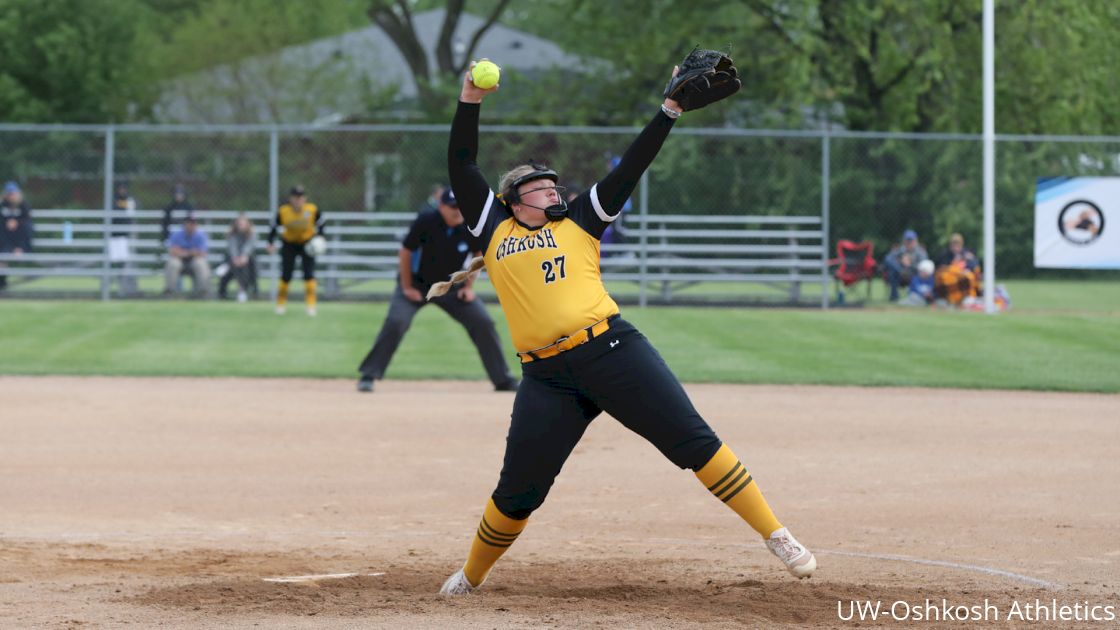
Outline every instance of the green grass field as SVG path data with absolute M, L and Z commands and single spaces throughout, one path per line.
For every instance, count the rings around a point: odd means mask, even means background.
M 1009 280 L 999 282 L 1008 288 L 1016 311 L 1105 312 L 1120 315 L 1120 280 L 1082 281 L 1058 280 Z M 780 301 L 788 296 L 784 288 L 750 283 L 706 282 L 684 287 L 672 287 L 671 295 L 683 298 L 721 298 L 733 301 L 741 300 Z M 16 280 L 8 291 L 9 296 L 22 299 L 35 299 L 44 295 L 70 292 L 100 296 L 100 282 L 98 278 L 46 277 Z M 848 304 L 869 307 L 889 306 L 887 285 L 883 282 L 875 281 L 868 299 L 867 285 L 862 283 L 846 292 Z M 347 284 L 343 291 L 346 296 L 371 294 L 385 296 L 391 294 L 395 286 L 395 280 L 385 279 Z M 606 284 L 612 295 L 633 303 L 638 299 L 639 287 L 635 282 L 614 281 Z M 151 296 L 158 296 L 164 288 L 162 276 L 155 274 L 150 277 L 139 277 L 139 290 Z M 819 303 L 821 284 L 805 282 L 802 286 L 802 300 L 811 307 Z M 493 288 L 484 280 L 478 284 L 479 293 L 494 301 Z M 661 283 L 649 283 L 646 294 L 652 299 L 662 292 Z M 271 288 L 271 279 L 262 278 L 261 292 L 267 293 Z M 835 286 L 829 283 L 830 298 L 835 301 Z
M 701 382 L 919 386 L 1120 392 L 1120 287 L 1113 283 L 1025 284 L 1011 289 L 1016 309 L 996 316 L 959 312 L 886 308 L 842 309 L 623 308 L 623 314 L 648 336 L 684 382 Z M 375 337 L 388 306 L 384 303 L 323 303 L 318 319 L 306 318 L 297 302 L 285 317 L 276 316 L 268 303 L 161 301 L 66 301 L 0 300 L 0 374 L 23 374 L 356 377 L 356 367 Z M 436 307 L 422 310 L 389 369 L 388 378 L 484 379 L 481 364 L 464 331 Z M 515 361 L 500 309 L 492 308 L 513 366 Z M 1079 298 L 1073 310 L 1064 291 Z

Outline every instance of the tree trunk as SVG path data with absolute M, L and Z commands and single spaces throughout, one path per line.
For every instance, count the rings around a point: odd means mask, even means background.
M 479 41 L 488 29 L 495 23 L 508 5 L 510 0 L 499 0 L 480 28 L 472 34 L 462 59 L 456 61 L 454 51 L 454 36 L 465 5 L 465 0 L 447 0 L 444 19 L 434 51 L 436 71 L 434 75 L 430 69 L 428 56 L 419 40 L 413 23 L 408 0 L 396 0 L 395 4 L 387 0 L 371 0 L 367 13 L 370 19 L 386 33 L 406 61 L 416 83 L 420 105 L 428 117 L 438 116 L 446 107 L 445 98 L 438 88 L 439 84 L 446 81 L 457 83 L 461 74 L 467 66 Z

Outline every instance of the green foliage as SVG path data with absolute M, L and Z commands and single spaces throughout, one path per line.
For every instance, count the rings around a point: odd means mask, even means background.
M 179 17 L 175 24 L 169 25 L 165 44 L 156 51 L 161 64 L 171 76 L 207 69 L 258 55 L 274 53 L 286 47 L 333 35 L 363 26 L 362 3 L 348 0 L 312 3 L 299 0 L 240 0 L 233 2 L 222 0 L 200 0 L 194 3 L 180 2 L 183 6 L 194 5 L 193 10 L 169 9 Z M 153 0 L 158 4 L 165 4 L 168 0 Z
M 694 45 L 730 48 L 744 77 L 744 90 L 729 104 L 720 104 L 689 116 L 703 124 L 732 124 L 753 127 L 799 127 L 818 119 L 833 121 L 853 130 L 979 132 L 981 125 L 981 6 L 979 0 L 809 0 L 802 2 L 767 0 L 676 2 L 672 0 L 621 0 L 607 4 L 575 0 L 542 0 L 527 8 L 511 8 L 504 22 L 555 41 L 570 52 L 610 64 L 587 63 L 588 78 L 576 84 L 570 76 L 554 75 L 538 79 L 533 101 L 539 105 L 521 121 L 538 115 L 542 121 L 582 124 L 628 124 L 640 121 L 655 101 L 671 65 Z M 1120 18 L 1120 4 L 1074 0 L 1027 0 L 997 3 L 997 102 L 1000 133 L 1116 133 L 1120 117 L 1110 98 L 1118 89 L 1115 68 L 1120 60 L 1120 42 L 1113 33 Z M 562 92 L 565 108 L 546 107 Z
M 678 2 L 671 0 L 620 0 L 608 3 L 573 0 L 544 0 L 521 12 L 512 8 L 505 23 L 551 40 L 587 61 L 578 74 L 549 73 L 517 87 L 518 93 L 527 93 L 529 106 L 516 121 L 529 122 L 536 117 L 553 124 L 627 125 L 644 123 L 658 103 L 672 69 L 693 47 L 730 49 L 744 77 L 744 89 L 734 99 L 737 109 L 724 102 L 689 114 L 690 124 L 721 124 L 728 119 L 745 126 L 780 126 L 798 120 L 809 78 L 807 62 L 782 53 L 777 36 L 765 30 L 762 20 L 744 4 L 713 1 Z
M 674 64 L 694 45 L 731 49 L 744 76 L 745 88 L 731 101 L 689 115 L 690 124 L 760 127 L 800 127 L 828 119 L 851 129 L 977 132 L 980 126 L 981 20 L 979 0 L 811 0 L 791 3 L 783 0 L 737 1 L 619 0 L 607 3 L 578 0 L 539 0 L 508 5 L 501 23 L 545 37 L 585 60 L 577 72 L 508 73 L 501 98 L 493 98 L 499 120 L 518 123 L 624 125 L 644 122 Z M 298 0 L 63 0 L 0 0 L 0 119 L 10 121 L 101 122 L 143 119 L 166 79 L 270 55 L 285 48 L 369 25 L 369 0 L 333 0 L 311 3 Z M 1120 4 L 1077 0 L 1024 0 L 997 3 L 997 94 L 1001 133 L 1116 133 L 1120 114 L 1110 101 L 1120 82 L 1113 70 L 1120 62 L 1120 40 L 1114 36 Z M 348 74 L 344 50 L 341 56 L 317 67 L 258 67 L 256 77 L 234 78 L 232 91 L 271 88 L 276 101 L 294 98 L 289 84 L 276 76 L 300 74 L 309 92 L 327 93 Z M 444 123 L 458 87 L 459 76 L 436 76 L 430 91 L 448 99 L 448 108 L 425 110 L 425 118 Z M 498 7 L 498 0 L 471 0 L 463 9 L 481 17 Z M 412 13 L 450 6 L 442 0 L 406 1 Z M 379 112 L 384 104 L 370 87 L 366 112 Z M 232 93 L 218 96 L 227 103 L 236 100 Z
M 997 25 L 997 128 L 1002 133 L 1035 134 L 1116 134 L 1120 129 L 1120 112 L 1114 103 L 1114 95 L 1120 92 L 1120 81 L 1115 70 L 1120 64 L 1120 40 L 1115 35 L 1120 19 L 1120 4 L 1113 2 L 1086 2 L 1079 0 L 1018 0 L 1014 2 L 1001 2 Z
M 140 0 L 1 0 L 0 6 L 0 120 L 11 122 L 71 123 L 96 123 L 126 120 L 138 114 L 150 100 L 152 68 L 148 57 L 150 12 Z
M 248 0 L 236 2 L 209 0 L 0 0 L 0 95 L 0 119 L 7 122 L 82 123 L 126 122 L 146 119 L 167 78 L 279 50 L 292 45 L 363 26 L 362 3 L 354 0 L 309 3 L 296 0 Z M 310 79 L 308 88 L 326 88 L 346 69 L 336 60 L 330 68 L 304 68 L 301 73 Z M 259 77 L 244 80 L 238 87 L 260 89 Z M 268 68 L 272 74 L 283 75 L 286 69 Z
M 844 311 L 668 308 L 651 309 L 625 308 L 624 312 L 652 341 L 684 382 L 777 383 L 810 383 L 1120 392 L 1120 322 L 1115 312 L 1090 314 L 1010 313 L 998 316 L 926 310 Z M 323 303 L 317 322 L 309 320 L 296 307 L 285 317 L 276 317 L 267 303 L 163 302 L 67 302 L 9 301 L 0 312 L 0 374 L 102 374 L 210 376 L 294 376 L 357 378 L 356 367 L 373 340 L 387 305 Z M 436 307 L 422 310 L 390 366 L 388 378 L 484 379 L 475 351 L 466 333 Z M 492 309 L 512 367 L 516 370 L 505 324 L 498 309 Z M 295 338 L 303 351 L 293 352 Z
M 309 122 L 328 112 L 380 107 L 392 97 L 392 90 L 386 87 L 377 98 L 368 85 L 354 79 L 357 62 L 341 47 L 329 54 L 321 52 L 296 52 L 292 47 L 362 26 L 361 2 L 346 0 L 311 4 L 300 0 L 246 0 L 235 2 L 204 0 L 192 11 L 180 10 L 181 19 L 167 25 L 165 41 L 153 49 L 152 56 L 164 79 L 176 78 L 174 82 L 165 82 L 164 101 L 176 104 L 162 112 L 160 121 L 175 122 L 183 118 L 213 122 L 272 123 Z M 348 98 L 343 108 L 336 98 Z

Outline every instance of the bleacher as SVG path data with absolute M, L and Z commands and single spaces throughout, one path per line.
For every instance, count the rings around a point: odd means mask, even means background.
M 681 290 L 703 283 L 754 283 L 785 293 L 787 303 L 800 303 L 804 283 L 828 284 L 821 217 L 814 216 L 650 215 L 646 217 L 627 217 L 628 225 L 625 244 L 604 245 L 602 264 L 604 278 L 651 284 L 656 287 L 658 302 L 670 304 Z
M 160 238 L 163 210 L 136 210 L 131 225 L 113 225 L 106 222 L 102 210 L 47 210 L 34 210 L 35 234 L 32 253 L 0 255 L 0 262 L 7 265 L 0 272 L 9 276 L 9 284 L 18 286 L 38 278 L 96 277 L 109 284 L 123 276 L 139 278 L 162 277 L 167 248 Z M 393 279 L 397 272 L 399 243 L 415 215 L 404 213 L 335 213 L 330 214 L 327 226 L 328 252 L 319 258 L 317 272 L 326 296 L 337 295 L 346 284 L 374 279 Z M 209 237 L 208 262 L 215 268 L 223 262 L 229 226 L 240 212 L 233 210 L 198 210 L 199 226 Z M 273 212 L 247 211 L 257 233 L 257 263 L 259 276 L 263 281 L 278 276 L 279 256 L 266 253 L 267 237 Z M 110 260 L 108 235 L 128 233 L 129 249 L 127 260 Z M 173 232 L 178 226 L 174 224 L 169 228 Z
M 638 303 L 676 303 L 689 301 L 691 287 L 750 283 L 765 287 L 774 303 L 803 303 L 802 286 L 817 283 L 826 294 L 828 280 L 822 220 L 815 216 L 650 215 L 626 215 L 624 243 L 603 245 L 602 269 L 605 282 L 612 286 L 628 285 L 638 289 Z M 108 287 L 120 277 L 151 278 L 137 297 L 161 295 L 166 246 L 159 240 L 163 210 L 137 210 L 131 226 L 109 224 L 102 210 L 33 210 L 35 225 L 34 252 L 20 255 L 0 254 L 0 274 L 9 275 L 9 294 L 48 278 L 98 278 L 102 297 L 118 297 Z M 328 299 L 366 298 L 372 295 L 388 295 L 397 272 L 399 245 L 415 213 L 329 211 L 326 215 L 327 253 L 319 258 L 317 272 L 323 296 Z M 210 240 L 209 263 L 216 268 L 223 260 L 226 233 L 238 210 L 199 210 L 196 216 Z M 278 277 L 279 255 L 268 255 L 265 249 L 271 211 L 248 211 L 258 236 L 257 266 L 264 293 L 270 280 Z M 129 232 L 130 252 L 127 260 L 110 260 L 107 234 Z M 370 281 L 382 281 L 380 290 L 370 290 Z M 717 288 L 709 301 L 718 302 L 721 291 Z M 70 295 L 75 291 L 59 290 L 51 293 Z

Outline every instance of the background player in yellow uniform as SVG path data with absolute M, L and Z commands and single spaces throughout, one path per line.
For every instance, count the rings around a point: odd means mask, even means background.
M 451 131 L 449 153 L 450 181 L 471 234 L 476 237 L 522 362 L 523 377 L 515 399 L 502 471 L 496 488 L 485 506 L 464 567 L 447 579 L 440 592 L 451 596 L 469 593 L 482 584 L 495 562 L 523 531 L 530 515 L 543 502 L 561 468 L 591 421 L 604 411 L 652 443 L 677 466 L 693 470 L 703 485 L 755 529 L 795 577 L 808 577 L 816 569 L 816 558 L 780 524 L 744 465 L 716 435 L 693 406 L 680 383 L 647 339 L 632 325 L 620 318 L 618 306 L 604 289 L 600 273 L 600 235 L 619 213 L 681 113 L 730 95 L 741 86 L 728 58 L 725 62 L 723 74 L 711 72 L 701 86 L 682 86 L 675 70 L 662 106 L 609 175 L 565 205 L 555 172 L 536 162 L 517 166 L 501 178 L 498 195 L 490 189 L 477 164 L 479 108 L 484 96 L 494 91 L 477 88 L 466 73 Z M 691 54 L 680 71 L 685 76 Z
M 316 301 L 315 258 L 306 251 L 305 246 L 314 236 L 323 234 L 323 218 L 322 213 L 315 204 L 308 202 L 305 189 L 298 184 L 290 190 L 289 201 L 278 208 L 269 234 L 267 250 L 271 255 L 275 250 L 274 241 L 281 227 L 281 280 L 279 284 L 276 307 L 277 314 L 285 314 L 290 281 L 293 277 L 296 257 L 300 259 L 305 285 L 305 300 L 307 315 L 316 316 Z

